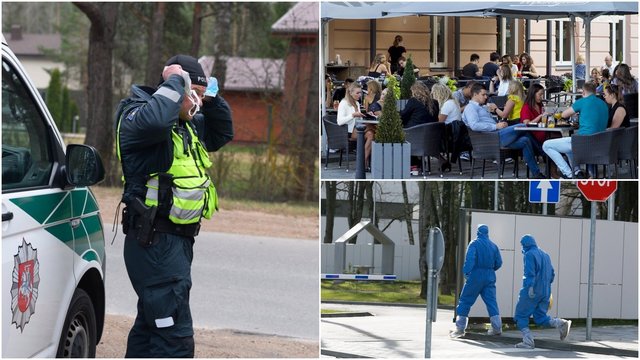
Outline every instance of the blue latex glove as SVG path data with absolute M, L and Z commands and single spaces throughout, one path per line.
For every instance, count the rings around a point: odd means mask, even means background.
M 533 287 L 530 287 L 528 291 L 528 295 L 530 299 L 536 298 L 535 297 L 535 295 Z
M 214 77 L 209 77 L 208 85 L 204 94 L 205 96 L 216 97 L 217 94 L 219 90 L 218 86 L 218 82 L 216 78 Z

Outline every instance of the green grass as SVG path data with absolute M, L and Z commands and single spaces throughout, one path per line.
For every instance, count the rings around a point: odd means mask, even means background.
M 402 281 L 390 282 L 374 281 L 370 282 L 358 281 L 346 281 L 324 280 L 321 283 L 321 300 L 326 301 L 333 300 L 359 302 L 397 303 L 416 304 L 425 304 L 425 299 L 419 297 L 420 293 L 421 285 L 419 281 Z M 450 295 L 439 295 L 438 300 L 440 305 L 454 305 L 454 297 Z
M 309 216 L 318 217 L 318 206 L 317 202 L 309 202 L 305 203 L 299 202 L 295 203 L 291 202 L 266 202 L 250 200 L 232 199 L 221 199 L 221 207 L 225 210 L 232 210 L 255 211 L 272 214 L 276 214 L 290 216 Z
M 339 310 L 323 309 L 321 309 L 321 314 L 334 314 L 343 313 L 347 313 L 349 312 Z

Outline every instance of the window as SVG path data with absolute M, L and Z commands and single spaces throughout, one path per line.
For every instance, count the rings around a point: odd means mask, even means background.
M 501 17 L 500 22 L 500 31 L 499 44 L 498 48 L 499 48 L 501 54 L 519 54 L 517 41 L 518 39 L 518 19 L 509 18 Z
M 555 54 L 556 58 L 555 59 L 556 65 L 571 65 L 571 44 L 570 33 L 571 22 L 559 20 L 560 21 L 555 21 L 555 47 L 556 51 Z
M 624 34 L 624 18 L 620 18 L 617 22 L 612 22 L 610 25 L 610 47 L 609 52 L 612 56 L 614 64 L 619 63 L 624 61 L 624 44 Z
M 43 117 L 23 80 L 10 64 L 3 60 L 2 65 L 2 191 L 48 185 L 53 164 L 51 146 L 51 138 Z
M 446 67 L 446 18 L 438 16 L 431 16 L 430 27 L 431 34 L 430 67 Z

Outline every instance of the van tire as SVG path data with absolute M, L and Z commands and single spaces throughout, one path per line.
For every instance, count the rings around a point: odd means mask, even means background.
M 91 299 L 83 289 L 78 288 L 74 292 L 64 324 L 58 347 L 56 357 L 61 358 L 91 358 L 95 357 L 96 351 L 96 321 L 94 309 Z

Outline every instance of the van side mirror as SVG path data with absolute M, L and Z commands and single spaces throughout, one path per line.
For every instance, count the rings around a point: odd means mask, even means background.
M 69 144 L 67 148 L 65 159 L 66 177 L 69 184 L 76 186 L 90 186 L 98 183 L 104 180 L 105 174 L 102 161 L 96 149 L 88 145 L 76 144 Z

